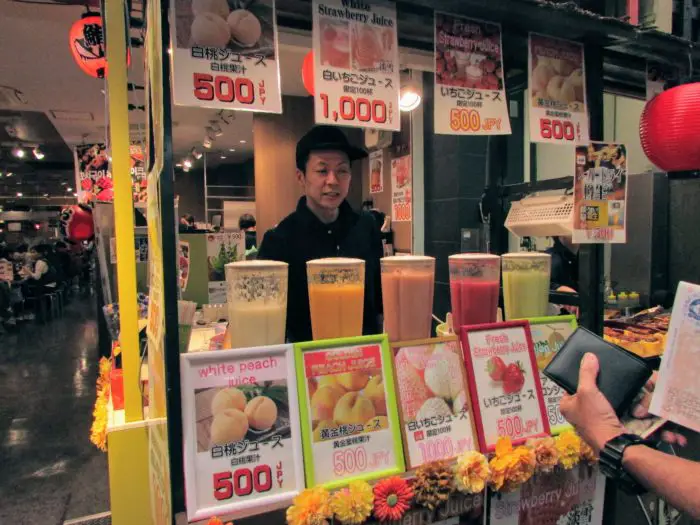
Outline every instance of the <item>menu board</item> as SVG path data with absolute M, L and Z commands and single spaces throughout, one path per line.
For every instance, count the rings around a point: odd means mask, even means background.
M 224 514 L 232 515 L 235 519 L 288 506 L 295 495 L 304 488 L 296 378 L 292 345 L 274 346 L 185 354 L 181 356 L 182 398 L 187 519 L 193 521 Z
M 380 0 L 370 2 L 339 0 L 313 0 L 313 37 L 315 104 L 315 123 L 320 124 L 329 124 L 397 131 L 400 127 L 399 99 L 400 85 L 396 11 L 395 4 Z
M 572 427 L 561 414 L 559 408 L 560 401 L 565 393 L 562 388 L 545 376 L 542 372 L 563 345 L 577 328 L 577 323 L 575 315 L 558 316 L 535 318 L 528 319 L 533 342 L 533 346 L 547 414 L 552 434 L 557 434 Z
M 306 480 L 307 486 L 323 484 L 330 488 L 342 486 L 355 479 L 374 479 L 404 472 L 404 467 L 398 411 L 394 387 L 391 352 L 385 335 L 369 336 L 301 343 L 295 345 Z
M 457 337 L 391 344 L 394 355 L 394 369 L 399 401 L 399 410 L 404 443 L 405 455 L 410 469 L 432 461 L 453 458 L 465 451 L 475 449 L 477 444 L 463 360 Z
M 237 231 L 211 234 L 207 234 L 206 250 L 207 256 L 208 286 L 208 304 L 222 304 L 227 302 L 225 275 L 225 265 L 243 259 L 245 252 L 245 237 L 243 232 Z M 189 259 L 185 275 L 185 288 L 189 274 Z M 181 273 L 183 267 L 182 252 L 179 257 Z
M 511 130 L 506 99 L 500 24 L 436 12 L 434 32 L 435 81 L 434 125 L 435 134 L 492 135 L 511 134 Z
M 574 226 L 572 239 L 574 243 L 626 243 L 627 159 L 627 148 L 622 144 L 593 142 L 585 146 L 576 146 L 574 181 Z
M 412 172 L 411 155 L 406 155 L 391 160 L 392 207 L 392 222 L 410 222 L 412 219 Z
M 483 453 L 493 451 L 499 437 L 508 436 L 516 446 L 531 438 L 549 435 L 550 427 L 546 412 L 528 321 L 511 321 L 511 322 L 466 326 L 461 327 L 461 339 L 467 372 L 480 449 Z
M 226 0 L 175 0 L 171 5 L 171 54 L 173 77 L 173 100 L 177 105 L 277 113 L 282 113 L 275 0 L 255 0 L 248 2 L 230 2 Z
M 581 144 L 589 141 L 589 128 L 586 101 L 584 51 L 583 44 L 530 33 L 528 58 L 529 64 L 529 104 L 530 138 L 531 142 L 562 144 Z

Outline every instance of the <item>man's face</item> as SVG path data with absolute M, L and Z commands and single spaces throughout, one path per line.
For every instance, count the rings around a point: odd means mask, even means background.
M 351 178 L 350 162 L 346 153 L 339 151 L 317 151 L 310 154 L 306 166 L 306 173 L 297 170 L 297 179 L 304 189 L 306 197 L 317 207 L 328 210 L 336 210 L 348 195 Z

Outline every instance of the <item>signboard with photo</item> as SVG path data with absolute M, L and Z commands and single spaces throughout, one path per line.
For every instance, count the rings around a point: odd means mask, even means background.
M 347 2 L 343 0 L 313 0 L 313 30 L 315 122 L 319 124 L 329 124 L 397 131 L 400 127 L 399 99 L 400 87 L 396 8 L 395 4 L 380 0 L 369 2 Z
M 401 424 L 408 468 L 415 468 L 425 463 L 443 459 L 452 459 L 462 452 L 475 449 L 477 445 L 463 359 L 457 338 L 451 337 L 392 344 L 395 378 L 398 393 Z
M 583 44 L 530 33 L 528 58 L 529 64 L 529 104 L 530 138 L 531 142 L 577 145 L 587 143 L 589 139 L 589 128 L 586 102 L 584 52 Z
M 500 24 L 435 12 L 435 31 L 435 80 L 434 129 L 439 134 L 478 135 L 498 135 L 511 133 L 503 73 L 503 62 Z
M 82 144 L 75 147 L 74 151 L 75 167 L 76 189 L 79 203 L 108 202 L 113 202 L 113 183 L 108 153 L 105 144 Z
M 295 345 L 306 481 L 307 486 L 322 485 L 335 489 L 357 479 L 369 480 L 403 472 L 404 466 L 401 435 L 394 384 L 391 351 L 385 335 L 379 335 L 301 343 Z
M 172 43 L 173 95 L 174 103 L 178 105 L 278 113 L 282 113 L 275 0 L 174 0 L 171 11 Z
M 493 451 L 499 437 L 508 436 L 516 446 L 523 443 L 528 439 L 550 435 L 550 427 L 546 412 L 528 321 L 510 321 L 510 322 L 465 326 L 461 327 L 461 339 L 480 449 L 484 453 Z
M 370 178 L 369 185 L 371 194 L 379 193 L 383 192 L 384 150 L 379 150 L 375 151 L 372 151 L 369 156 L 369 170 Z
M 207 256 L 208 282 L 208 288 L 209 304 L 222 304 L 227 302 L 226 292 L 225 271 L 225 264 L 242 260 L 245 255 L 245 237 L 243 232 L 238 231 L 230 232 L 207 234 L 206 250 Z
M 585 146 L 576 146 L 574 181 L 574 226 L 572 239 L 574 243 L 626 243 L 627 157 L 627 148 L 622 144 L 593 142 Z
M 129 149 L 130 153 L 130 168 L 132 183 L 133 198 L 135 203 L 145 203 L 147 200 L 147 174 L 145 168 L 145 154 L 143 146 L 140 144 L 131 144 Z
M 392 207 L 392 222 L 410 222 L 412 219 L 412 172 L 411 155 L 406 155 L 391 160 Z
M 181 356 L 186 499 L 188 519 L 192 521 L 223 514 L 232 515 L 236 519 L 288 506 L 295 495 L 304 488 L 294 354 L 291 344 L 266 347 L 191 353 Z

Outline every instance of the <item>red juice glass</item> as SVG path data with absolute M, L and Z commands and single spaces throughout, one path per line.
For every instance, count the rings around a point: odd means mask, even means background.
M 448 259 L 449 265 L 452 314 L 455 333 L 462 325 L 470 325 L 497 322 L 500 275 L 500 257 L 496 255 L 477 253 L 451 255 Z

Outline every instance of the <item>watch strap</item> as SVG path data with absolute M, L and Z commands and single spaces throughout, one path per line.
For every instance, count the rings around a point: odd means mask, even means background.
M 655 448 L 655 443 L 649 440 L 646 440 L 635 434 L 622 434 L 608 441 L 600 452 L 600 468 L 602 473 L 607 477 L 617 481 L 620 487 L 626 492 L 633 494 L 643 494 L 645 490 L 623 467 L 622 463 L 625 450 L 630 446 L 643 445 Z

